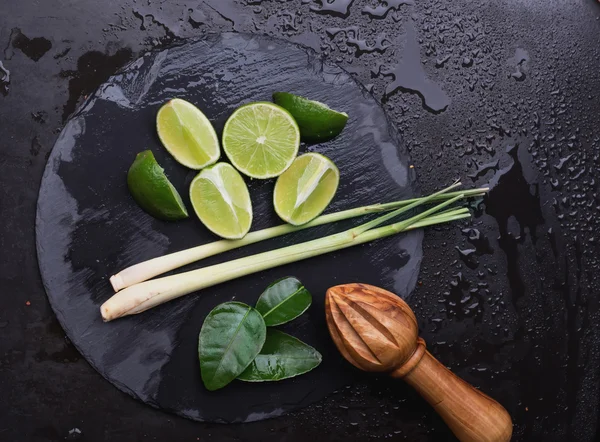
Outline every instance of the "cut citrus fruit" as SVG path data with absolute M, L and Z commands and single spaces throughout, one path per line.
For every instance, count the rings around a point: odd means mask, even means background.
M 272 94 L 275 103 L 289 111 L 296 121 L 300 129 L 302 140 L 311 143 L 326 141 L 335 137 L 342 131 L 346 124 L 348 117 L 346 113 L 336 111 L 330 108 L 325 104 L 286 92 L 276 92 Z
M 335 194 L 339 183 L 339 170 L 331 160 L 324 156 L 316 153 L 307 153 L 296 158 L 292 165 L 277 179 L 274 191 L 274 205 L 276 213 L 285 221 L 293 225 L 303 225 L 320 215 L 330 202 Z
M 239 172 L 229 164 L 220 162 L 201 171 L 193 180 L 190 186 L 190 200 L 197 215 L 203 224 L 215 234 L 227 239 L 239 239 L 245 236 L 249 230 L 252 222 L 252 209 L 250 197 L 247 186 Z
M 286 170 L 292 163 L 297 154 L 300 141 L 300 134 L 298 126 L 290 113 L 284 109 L 274 104 L 266 102 L 257 102 L 242 106 L 235 111 L 226 122 L 223 131 L 223 148 L 231 162 L 239 171 L 253 178 L 265 179 L 278 176 Z
M 175 98 L 169 101 L 158 110 L 156 122 L 158 135 L 163 145 L 167 150 L 178 162 L 187 167 L 198 170 L 214 163 L 219 159 L 220 155 L 219 141 L 216 133 L 212 125 L 205 115 L 194 105 L 184 100 Z
M 165 220 L 176 220 L 183 219 L 188 217 L 188 213 L 182 200 L 178 192 L 168 179 L 164 173 L 164 169 L 157 163 L 153 154 L 149 149 L 140 153 L 138 153 L 128 172 L 127 181 L 130 192 L 135 200 L 141 208 L 154 217 Z

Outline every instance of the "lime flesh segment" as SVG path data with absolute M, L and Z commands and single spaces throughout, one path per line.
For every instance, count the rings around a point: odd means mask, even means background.
M 290 112 L 298 124 L 303 142 L 316 143 L 329 140 L 340 134 L 345 126 L 349 116 L 344 112 L 339 112 L 329 108 L 326 104 L 289 93 L 285 92 L 277 92 L 273 93 L 273 101 Z
M 148 150 L 137 154 L 137 155 L 128 172 L 127 179 L 128 187 L 131 194 L 140 207 L 151 215 L 159 219 L 172 221 L 187 218 L 188 213 L 182 200 L 178 192 L 165 175 L 163 170 L 157 162 L 152 152 Z
M 239 172 L 229 164 L 221 162 L 202 170 L 193 180 L 190 186 L 190 200 L 197 215 L 203 224 L 210 230 L 217 235 L 227 239 L 240 239 L 248 233 L 252 222 L 252 209 L 250 197 L 247 186 Z
M 333 162 L 326 157 L 316 153 L 309 153 L 298 157 L 293 163 L 277 180 L 274 191 L 274 205 L 276 213 L 285 221 L 293 225 L 302 225 L 312 220 L 322 213 L 331 201 L 335 194 L 339 183 L 339 171 Z
M 262 179 L 272 178 L 280 175 L 291 165 L 298 152 L 300 140 L 300 133 L 297 125 L 291 114 L 279 106 L 266 102 L 257 102 L 242 106 L 236 110 L 226 122 L 223 132 L 223 148 L 231 162 L 239 171 L 250 177 Z
M 178 162 L 187 167 L 198 170 L 215 163 L 220 158 L 220 150 L 218 137 L 212 125 L 205 115 L 191 103 L 181 99 L 172 99 L 159 109 L 156 122 L 158 135 L 163 145 L 167 150 Z

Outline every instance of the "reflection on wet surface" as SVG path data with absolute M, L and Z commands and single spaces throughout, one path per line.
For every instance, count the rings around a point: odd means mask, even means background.
M 0 92 L 5 96 L 7 95 L 9 91 L 10 77 L 10 71 L 4 67 L 4 66 L 1 61 L 0 64 L 0 75 L 1 73 L 0 82 Z
M 57 406 L 45 397 L 77 397 L 78 404 L 93 393 L 122 435 L 140 431 L 120 418 L 125 408 L 159 436 L 164 429 L 162 416 L 126 403 L 81 361 L 32 363 L 41 346 L 52 347 L 46 354 L 60 353 L 64 338 L 39 331 L 34 339 L 23 324 L 52 320 L 37 278 L 32 229 L 22 219 L 33 219 L 40 173 L 63 119 L 114 70 L 151 48 L 222 30 L 264 33 L 303 43 L 348 69 L 381 100 L 409 146 L 417 174 L 427 192 L 460 176 L 474 185 L 496 183 L 488 201 L 476 208 L 475 224 L 430 229 L 426 234 L 423 264 L 417 287 L 409 301 L 419 317 L 423 335 L 436 356 L 506 405 L 516 421 L 515 440 L 543 440 L 554 438 L 585 441 L 594 439 L 598 404 L 597 301 L 598 236 L 596 177 L 600 140 L 597 135 L 598 95 L 598 9 L 594 2 L 507 2 L 484 7 L 470 2 L 356 0 L 284 2 L 249 0 L 215 0 L 178 2 L 127 0 L 118 5 L 82 1 L 82 8 L 58 9 L 46 2 L 36 4 L 34 15 L 28 1 L 16 3 L 11 14 L 0 14 L 0 47 L 4 49 L 0 63 L 0 130 L 6 143 L 2 149 L 2 184 L 7 193 L 2 206 L 5 227 L 11 231 L 2 246 L 15 256 L 0 268 L 0 275 L 26 274 L 17 280 L 2 281 L 15 295 L 8 301 L 15 317 L 0 316 L 0 325 L 10 349 L 0 361 L 1 367 L 15 367 L 3 377 L 14 386 L 11 420 L 25 423 L 24 412 L 41 399 L 49 411 Z M 317 428 L 327 428 L 349 441 L 388 437 L 443 441 L 448 432 L 408 390 L 371 378 L 295 415 L 252 427 L 253 436 L 267 438 L 280 433 L 290 438 L 318 438 Z M 71 428 L 59 428 L 53 417 L 40 414 L 40 433 L 65 438 Z M 74 414 L 99 435 L 104 430 L 90 407 L 79 407 Z M 43 378 L 47 395 L 30 401 L 29 386 Z M 177 430 L 188 437 L 197 437 L 198 427 L 178 421 Z M 410 35 L 414 43 L 410 57 L 405 53 Z M 229 430 L 209 430 L 218 439 Z M 122 49 L 130 52 L 111 60 Z M 37 295 L 29 307 L 24 302 Z

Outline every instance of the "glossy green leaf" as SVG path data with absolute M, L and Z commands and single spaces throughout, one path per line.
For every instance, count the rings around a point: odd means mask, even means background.
M 237 379 L 250 382 L 276 381 L 293 377 L 303 374 L 315 368 L 321 363 L 322 357 L 320 353 L 312 347 L 294 337 L 275 329 L 268 329 L 265 343 L 259 354 L 243 373 Z
M 248 367 L 259 353 L 266 339 L 266 325 L 260 313 L 255 309 L 245 304 L 238 302 L 226 302 L 215 307 L 205 319 L 200 332 L 198 349 L 200 362 L 201 376 L 205 386 L 209 390 L 215 390 L 223 387 L 232 381 Z
M 312 300 L 311 294 L 307 291 L 299 280 L 293 277 L 286 277 L 273 283 L 262 293 L 257 302 L 256 308 L 262 315 L 267 326 L 274 326 L 286 323 L 296 318 L 306 311 L 311 304 Z

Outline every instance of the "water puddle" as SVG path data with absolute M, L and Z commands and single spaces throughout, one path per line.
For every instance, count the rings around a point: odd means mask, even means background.
M 444 112 L 450 103 L 450 99 L 441 87 L 436 83 L 429 79 L 421 63 L 420 50 L 415 27 L 413 21 L 407 21 L 405 28 L 405 38 L 404 47 L 402 52 L 401 59 L 396 66 L 388 70 L 381 69 L 381 73 L 393 76 L 394 80 L 388 84 L 385 90 L 384 96 L 385 100 L 398 91 L 413 93 L 421 97 L 424 108 L 434 113 Z
M 507 269 L 507 274 L 512 292 L 514 305 L 525 293 L 525 286 L 519 270 L 519 253 L 518 246 L 524 242 L 526 233 L 530 235 L 532 241 L 535 245 L 537 238 L 537 228 L 545 223 L 542 212 L 538 184 L 528 182 L 526 176 L 528 172 L 519 158 L 519 145 L 508 147 L 507 152 L 513 160 L 512 164 L 498 172 L 490 182 L 490 191 L 487 198 L 486 213 L 494 217 L 498 224 L 500 235 L 498 240 L 500 248 L 506 253 Z
M 121 48 L 114 55 L 109 55 L 96 51 L 92 51 L 84 54 L 78 60 L 76 70 L 69 70 L 61 71 L 60 76 L 63 78 L 69 78 L 69 97 L 63 108 L 62 118 L 64 122 L 76 108 L 81 97 L 85 98 L 99 87 L 104 82 L 120 68 L 133 58 L 131 49 L 125 48 Z
M 31 39 L 24 35 L 19 28 L 13 28 L 10 35 L 8 44 L 4 51 L 5 60 L 11 60 L 14 54 L 13 48 L 19 50 L 29 58 L 36 62 L 42 58 L 52 47 L 51 41 L 42 37 L 36 37 Z
M 530 58 L 528 53 L 525 49 L 517 48 L 513 57 L 508 60 L 509 65 L 516 69 L 509 75 L 517 81 L 524 81 L 526 77 L 526 73 L 529 69 L 529 62 Z
M 188 11 L 188 22 L 194 29 L 198 29 L 207 22 L 207 17 L 205 13 L 201 10 L 197 9 L 191 9 L 191 7 Z

